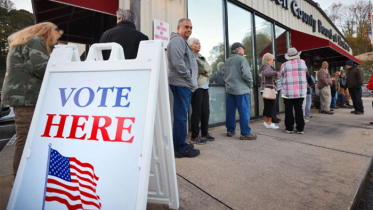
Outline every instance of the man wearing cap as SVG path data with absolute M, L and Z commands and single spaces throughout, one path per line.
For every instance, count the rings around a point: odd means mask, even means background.
M 282 97 L 284 98 L 285 108 L 285 132 L 290 133 L 294 133 L 294 110 L 295 114 L 296 129 L 298 134 L 303 134 L 304 130 L 305 122 L 303 116 L 303 112 L 302 105 L 307 93 L 307 81 L 306 74 L 308 70 L 304 60 L 300 59 L 301 52 L 299 52 L 294 48 L 290 48 L 285 56 L 288 61 L 282 64 L 281 69 L 281 75 L 283 78 Z
M 254 140 L 258 137 L 256 135 L 251 133 L 251 128 L 249 127 L 250 115 L 250 96 L 251 90 L 253 86 L 253 81 L 250 68 L 247 60 L 243 56 L 245 47 L 241 43 L 235 42 L 231 48 L 232 52 L 230 57 L 226 60 L 225 64 L 224 73 L 224 79 L 227 93 L 226 98 L 226 120 L 227 136 L 231 137 L 235 135 L 236 121 L 235 114 L 236 116 L 236 110 L 238 109 L 240 121 L 240 128 L 241 132 L 240 139 L 243 140 Z
M 334 114 L 330 109 L 331 101 L 332 97 L 331 92 L 331 85 L 333 84 L 334 78 L 333 79 L 331 78 L 329 73 L 328 72 L 328 62 L 324 61 L 323 63 L 322 61 L 322 66 L 319 70 L 318 75 L 318 88 L 320 91 L 320 101 L 321 113 L 326 114 L 330 114 L 330 115 Z
M 352 114 L 361 115 L 365 114 L 364 113 L 364 109 L 362 99 L 362 89 L 364 77 L 363 76 L 361 69 L 356 66 L 353 61 L 351 59 L 346 62 L 347 74 L 346 73 L 347 78 L 347 84 L 351 98 L 353 102 L 354 111 L 351 111 Z

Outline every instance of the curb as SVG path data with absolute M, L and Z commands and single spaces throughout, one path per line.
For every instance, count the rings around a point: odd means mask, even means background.
M 371 156 L 370 163 L 365 175 L 362 181 L 361 182 L 356 194 L 355 198 L 351 206 L 350 210 L 359 210 L 360 203 L 365 191 L 367 190 L 369 181 L 370 174 L 372 173 L 373 169 L 373 159 Z

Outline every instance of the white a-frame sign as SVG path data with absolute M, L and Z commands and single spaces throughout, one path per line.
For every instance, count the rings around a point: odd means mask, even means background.
M 164 48 L 161 41 L 146 41 L 140 43 L 138 55 L 135 60 L 125 60 L 122 47 L 116 43 L 96 44 L 91 47 L 86 61 L 81 63 L 76 46 L 56 46 L 49 61 L 17 175 L 7 209 L 27 210 L 89 209 L 134 209 L 146 209 L 147 202 L 166 204 L 173 209 L 178 209 L 179 205 L 173 145 L 166 65 Z M 102 50 L 112 49 L 109 60 L 103 61 Z

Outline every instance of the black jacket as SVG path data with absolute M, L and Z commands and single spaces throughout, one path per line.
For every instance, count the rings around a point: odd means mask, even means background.
M 121 21 L 123 22 L 119 22 L 117 26 L 104 32 L 102 36 L 101 35 L 100 43 L 115 42 L 119 44 L 123 47 L 125 58 L 126 59 L 134 59 L 137 57 L 138 49 L 140 41 L 145 40 L 149 40 L 147 36 L 140 32 L 136 30 L 136 28 L 134 24 L 130 22 L 126 21 Z M 109 59 L 110 52 L 111 51 L 106 51 L 102 53 L 105 60 Z
M 346 74 L 347 82 L 348 89 L 349 88 L 360 88 L 363 84 L 364 77 L 363 76 L 361 69 L 355 66 L 349 69 L 348 70 Z

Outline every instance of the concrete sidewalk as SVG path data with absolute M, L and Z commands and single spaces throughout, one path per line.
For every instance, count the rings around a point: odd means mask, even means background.
M 349 113 L 353 109 L 336 109 L 334 115 L 319 114 L 317 109 L 311 110 L 314 117 L 306 125 L 304 135 L 284 133 L 284 115 L 280 115 L 281 121 L 279 130 L 272 130 L 264 128 L 261 119 L 249 122 L 252 130 L 259 138 L 255 141 L 241 141 L 238 134 L 230 138 L 226 136 L 226 130 L 224 126 L 211 129 L 210 133 L 217 139 L 204 145 L 195 145 L 202 152 L 198 158 L 189 158 L 176 159 L 180 204 L 180 209 L 192 210 L 249 209 L 262 210 L 313 209 L 346 210 L 351 208 L 359 188 L 371 164 L 373 152 L 373 126 L 369 125 L 373 118 L 372 99 L 364 99 L 365 115 L 360 116 Z M 0 171 L 0 210 L 5 209 L 11 188 L 11 164 L 13 146 L 7 146 L 0 153 L 1 166 Z M 168 205 L 148 204 L 148 209 L 168 209 Z

